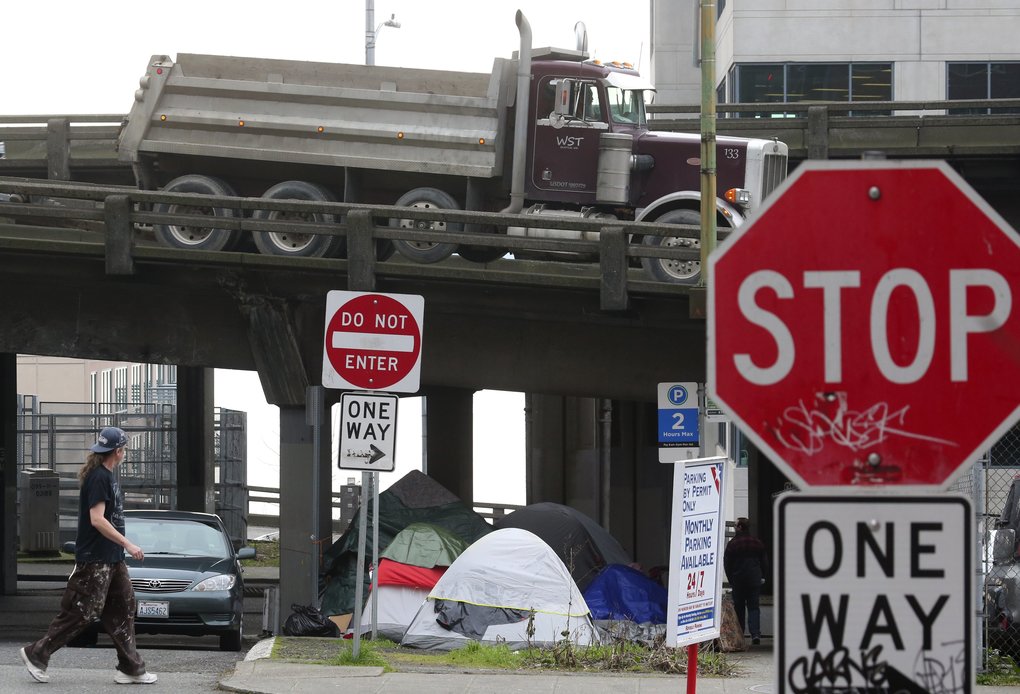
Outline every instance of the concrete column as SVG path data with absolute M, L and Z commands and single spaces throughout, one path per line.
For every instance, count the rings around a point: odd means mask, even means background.
M 526 393 L 525 398 L 526 422 L 526 503 L 553 502 L 562 504 L 565 498 L 564 481 L 564 461 L 563 397 Z
M 16 504 L 17 482 L 16 430 L 17 386 L 16 354 L 3 352 L 0 356 L 0 595 L 14 595 L 17 591 L 16 536 L 17 523 Z
M 459 388 L 431 387 L 425 390 L 426 426 L 426 449 L 425 454 L 427 474 L 469 505 L 473 500 L 473 391 Z
M 313 589 L 318 576 L 319 545 L 313 542 L 311 538 L 331 537 L 328 518 L 331 490 L 329 426 L 321 426 L 320 457 L 315 461 L 314 431 L 306 419 L 305 407 L 280 407 L 280 575 L 279 612 L 281 623 L 291 613 L 291 604 L 310 605 L 317 604 L 317 593 Z M 318 516 L 313 511 L 313 486 L 317 479 L 320 500 Z
M 178 366 L 177 374 L 177 509 L 215 513 L 214 398 L 214 369 Z

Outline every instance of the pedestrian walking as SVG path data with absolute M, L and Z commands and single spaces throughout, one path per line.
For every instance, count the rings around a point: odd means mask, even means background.
M 750 533 L 750 522 L 748 518 L 742 517 L 736 520 L 734 537 L 727 545 L 724 552 L 724 569 L 731 589 L 734 606 L 742 632 L 746 629 L 750 633 L 752 645 L 760 644 L 761 633 L 760 622 L 760 595 L 769 567 L 767 552 L 763 543 Z
M 61 601 L 61 609 L 42 638 L 20 650 L 20 655 L 30 675 L 40 683 L 50 679 L 46 671 L 52 654 L 65 645 L 94 621 L 99 620 L 112 640 L 117 651 L 118 663 L 114 681 L 121 684 L 149 684 L 157 681 L 156 674 L 148 673 L 136 647 L 134 623 L 136 602 L 124 558 L 124 551 L 139 562 L 144 559 L 143 550 L 125 537 L 122 493 L 113 472 L 125 460 L 128 440 L 125 432 L 115 426 L 102 429 L 78 475 L 80 487 L 75 563 Z

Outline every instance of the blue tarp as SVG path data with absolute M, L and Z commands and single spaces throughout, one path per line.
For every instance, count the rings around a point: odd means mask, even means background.
M 583 596 L 595 620 L 629 620 L 639 624 L 649 622 L 656 624 L 665 624 L 666 618 L 667 590 L 635 569 L 624 565 L 614 564 L 606 567 L 583 592 Z

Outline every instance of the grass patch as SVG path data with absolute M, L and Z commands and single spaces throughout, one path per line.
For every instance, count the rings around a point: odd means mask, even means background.
M 280 545 L 279 541 L 249 541 L 246 545 L 256 548 L 256 556 L 254 559 L 246 560 L 241 561 L 242 566 L 253 567 L 279 567 L 280 561 Z
M 988 649 L 986 663 L 986 671 L 976 674 L 976 683 L 980 685 L 995 686 L 1011 686 L 1020 685 L 1020 668 L 1012 658 L 994 649 Z
M 335 665 L 366 665 L 384 667 L 389 671 L 444 670 L 466 671 L 473 670 L 541 670 L 554 671 L 682 674 L 687 672 L 687 650 L 659 646 L 651 648 L 621 641 L 603 646 L 581 647 L 565 642 L 551 648 L 532 648 L 514 652 L 505 645 L 491 645 L 470 641 L 464 647 L 448 652 L 428 652 L 405 648 L 386 640 L 361 640 L 361 658 L 356 662 L 351 659 L 351 641 L 331 638 L 297 637 L 277 637 L 271 658 L 296 662 Z M 736 674 L 736 665 L 709 645 L 703 644 L 698 656 L 698 671 L 701 676 L 727 677 Z

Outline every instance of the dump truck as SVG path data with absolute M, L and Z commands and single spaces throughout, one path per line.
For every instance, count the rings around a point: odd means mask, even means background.
M 700 225 L 700 135 L 650 131 L 645 105 L 654 88 L 627 63 L 603 63 L 589 58 L 583 25 L 578 23 L 575 49 L 532 48 L 530 24 L 517 12 L 521 47 L 509 58 L 495 58 L 491 74 L 189 54 L 152 56 L 119 137 L 119 158 L 131 164 L 141 189 L 192 193 L 500 212 L 605 221 L 648 221 Z M 786 177 L 788 150 L 778 139 L 717 138 L 717 217 L 721 228 L 739 226 Z M 345 236 L 253 231 L 254 243 L 260 253 L 304 257 L 343 256 Z M 488 262 L 506 253 L 498 248 L 430 242 L 411 233 L 392 242 L 396 252 L 415 262 L 434 263 L 457 253 L 471 261 Z M 162 223 L 153 229 L 160 243 L 179 248 L 229 250 L 237 245 L 242 231 Z M 652 279 L 689 284 L 700 276 L 700 261 L 646 257 L 640 262 Z M 548 238 L 597 238 L 597 233 L 510 224 L 494 232 Z M 631 243 L 699 248 L 697 238 L 647 235 L 628 238 Z M 457 233 L 462 224 L 409 220 L 393 220 L 392 225 Z M 253 217 L 271 219 L 286 216 L 286 212 L 255 210 Z M 214 208 L 214 215 L 238 215 L 232 209 Z M 173 205 L 160 205 L 156 211 L 173 213 Z

